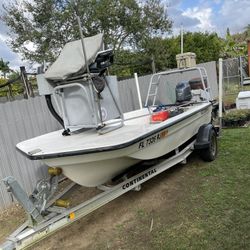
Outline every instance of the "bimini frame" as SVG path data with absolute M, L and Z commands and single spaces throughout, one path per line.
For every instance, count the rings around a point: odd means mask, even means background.
M 207 74 L 206 69 L 203 67 L 193 67 L 191 68 L 177 69 L 160 72 L 156 73 L 151 76 L 150 82 L 147 94 L 145 103 L 145 107 L 147 107 L 148 106 L 150 101 L 153 101 L 150 105 L 154 106 L 158 92 L 161 78 L 164 76 L 181 73 L 196 71 L 198 71 L 199 77 L 200 77 L 203 88 L 206 94 L 206 101 L 210 101 L 211 97 L 210 83 Z M 207 88 L 205 84 L 205 83 L 205 79 L 207 82 Z

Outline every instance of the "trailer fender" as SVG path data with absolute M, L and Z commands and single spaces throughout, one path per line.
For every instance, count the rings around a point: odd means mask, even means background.
M 204 124 L 199 128 L 195 144 L 194 143 L 194 148 L 197 149 L 204 149 L 208 148 L 210 144 L 211 136 L 212 131 L 214 131 L 217 136 L 217 132 L 216 130 L 212 124 Z

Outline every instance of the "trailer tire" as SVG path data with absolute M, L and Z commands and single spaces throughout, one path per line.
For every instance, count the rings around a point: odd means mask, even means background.
M 210 134 L 209 143 L 209 144 L 207 148 L 202 149 L 198 150 L 200 151 L 199 153 L 201 157 L 204 161 L 210 162 L 214 160 L 215 160 L 218 151 L 217 138 L 216 132 L 215 132 L 213 128 Z

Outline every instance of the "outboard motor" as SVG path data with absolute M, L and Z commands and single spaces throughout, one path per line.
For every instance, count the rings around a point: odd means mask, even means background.
M 191 90 L 191 88 L 188 81 L 183 81 L 179 82 L 176 86 L 176 102 L 190 101 L 192 97 Z

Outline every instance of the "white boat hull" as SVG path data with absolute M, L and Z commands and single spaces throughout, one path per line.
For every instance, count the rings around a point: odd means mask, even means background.
M 94 187 L 103 184 L 124 171 L 131 166 L 143 160 L 148 160 L 160 157 L 168 153 L 177 148 L 197 134 L 199 128 L 204 124 L 210 123 L 211 119 L 211 105 L 208 105 L 200 111 L 199 111 L 189 115 L 187 114 L 183 114 L 183 119 L 179 122 L 174 123 L 170 126 L 161 130 L 147 137 L 140 141 L 121 149 L 112 150 L 108 151 L 71 156 L 50 158 L 43 160 L 46 165 L 53 167 L 60 167 L 63 171 L 64 175 L 75 182 L 83 186 L 90 187 Z M 161 124 L 159 125 L 154 125 L 161 128 Z M 178 116 L 173 118 L 178 119 Z

